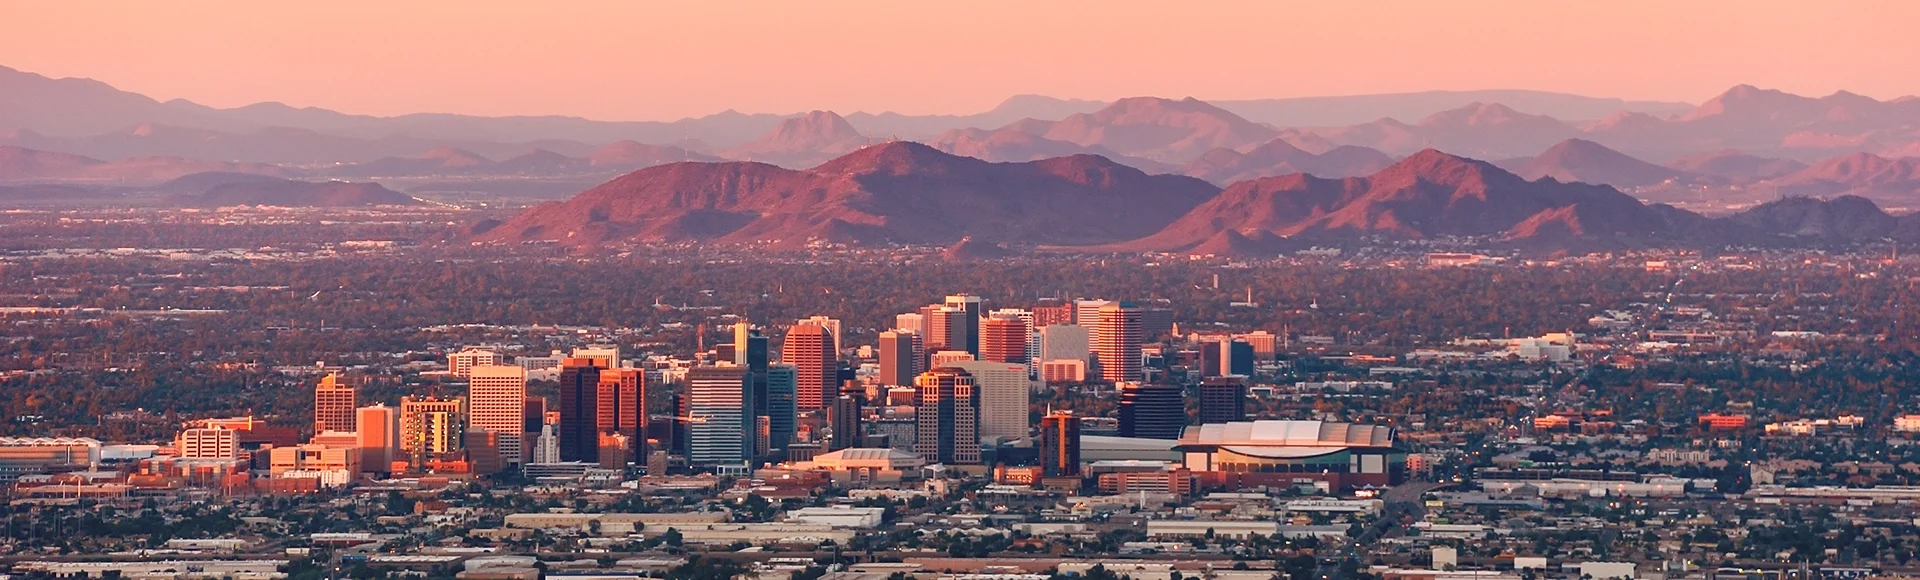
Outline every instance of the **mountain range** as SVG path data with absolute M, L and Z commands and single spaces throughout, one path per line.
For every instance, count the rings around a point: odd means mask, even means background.
M 1436 150 L 1454 157 L 1484 159 L 1523 182 L 1609 186 L 1642 199 L 1724 212 L 1783 197 L 1854 195 L 1897 210 L 1920 205 L 1920 98 L 1879 100 L 1842 91 L 1816 99 L 1741 84 L 1702 104 L 1631 102 L 1522 91 L 1494 91 L 1239 101 L 1131 97 L 1108 102 L 1017 96 L 986 112 L 969 115 L 840 114 L 823 110 L 794 115 L 724 113 L 672 122 L 602 122 L 566 117 L 477 117 L 435 114 L 371 117 L 269 103 L 231 109 L 157 100 L 85 79 L 56 79 L 0 68 L 0 183 L 179 191 L 183 175 L 234 175 L 376 181 L 418 192 L 489 192 L 550 197 L 650 167 L 696 165 L 666 170 L 689 182 L 664 181 L 657 187 L 699 187 L 717 171 L 785 183 L 791 197 L 812 196 L 835 205 L 811 213 L 787 204 L 770 211 L 755 200 L 732 200 L 710 208 L 690 207 L 659 237 L 709 238 L 704 233 L 752 214 L 754 228 L 725 235 L 750 239 L 781 215 L 836 239 L 952 242 L 977 232 L 982 244 L 1111 244 L 1132 241 L 1112 232 L 1037 234 L 1012 225 L 998 233 L 983 224 L 906 228 L 913 218 L 857 199 L 899 185 L 910 174 L 919 188 L 958 191 L 960 198 L 991 205 L 1009 203 L 989 193 L 992 187 L 1037 187 L 1012 167 L 1070 169 L 1099 165 L 1118 191 L 1135 191 L 1137 178 L 1192 184 L 1247 193 L 1301 189 L 1290 201 L 1329 215 L 1348 206 L 1313 197 L 1335 187 L 1360 201 L 1395 176 L 1382 174 Z M 1220 244 L 1258 245 L 1264 235 L 1287 238 L 1356 226 L 1403 235 L 1458 235 L 1448 227 L 1427 232 L 1419 212 L 1388 211 L 1378 198 L 1316 224 L 1274 222 L 1210 232 Z M 840 160 L 877 148 L 958 173 L 930 177 L 917 168 L 889 177 Z M 1536 230 L 1612 231 L 1610 223 L 1592 214 L 1536 219 Z M 1562 187 L 1533 192 L 1553 205 L 1574 189 Z M 820 172 L 835 168 L 854 171 L 834 178 Z M 896 145 L 903 136 L 929 146 Z M 756 161 L 751 171 L 733 162 Z M 1031 200 L 1044 208 L 1054 197 Z
M 453 146 L 500 159 L 541 148 L 571 156 L 585 155 L 600 145 L 626 140 L 675 146 L 708 153 L 745 147 L 775 131 L 788 120 L 811 116 L 724 112 L 671 122 L 605 122 L 558 116 L 484 117 L 426 113 L 385 118 L 267 103 L 223 110 L 180 100 L 163 102 L 88 79 L 53 79 L 0 66 L 0 143 L 111 159 L 141 155 L 174 155 L 209 159 L 285 163 L 363 162 L 388 156 L 415 156 L 437 147 Z M 1140 98 L 1101 102 L 1026 95 L 1013 97 L 987 112 L 969 115 L 848 114 L 842 119 L 859 134 L 873 138 L 931 140 L 950 130 L 1003 128 L 1041 123 L 1061 124 L 1049 138 L 1087 145 L 1098 139 L 1124 143 L 1142 138 L 1140 126 L 1190 123 L 1230 125 L 1227 141 L 1250 146 L 1243 136 L 1288 127 L 1335 126 L 1360 120 L 1427 118 L 1436 122 L 1460 115 L 1461 107 L 1480 108 L 1497 101 L 1523 107 L 1535 114 L 1590 120 L 1618 110 L 1637 115 L 1670 115 L 1690 110 L 1684 103 L 1634 102 L 1530 91 L 1470 91 L 1282 99 L 1228 100 L 1200 104 L 1213 109 L 1193 118 L 1194 99 L 1168 100 L 1153 107 L 1188 119 L 1143 120 L 1137 112 Z M 1401 155 L 1421 147 L 1423 137 L 1388 148 L 1381 143 L 1354 143 Z M 1183 163 L 1210 147 L 1165 152 Z M 1111 147 L 1116 153 L 1154 158 L 1123 147 Z M 1432 143 L 1444 149 L 1478 153 L 1444 143 Z
M 447 142 L 488 141 L 492 142 L 571 141 L 602 144 L 627 139 L 671 145 L 697 140 L 722 149 L 738 146 L 765 134 L 786 118 L 801 115 L 749 114 L 729 110 L 707 116 L 667 122 L 608 122 L 561 116 L 486 117 L 429 113 L 384 117 L 341 113 L 325 109 L 268 102 L 224 110 L 183 100 L 160 101 L 89 79 L 58 79 L 0 66 L 0 131 L 26 129 L 57 137 L 82 137 L 118 131 L 142 122 L 241 134 L 274 126 L 370 140 L 397 135 Z M 1540 113 L 1573 119 L 1596 119 L 1620 109 L 1664 115 L 1690 109 L 1687 103 L 1630 101 L 1526 90 L 1492 90 L 1216 101 L 1218 105 L 1256 122 L 1282 126 L 1359 123 L 1383 117 L 1416 118 L 1476 101 L 1507 103 Z M 847 114 L 848 120 L 864 134 L 887 138 L 925 139 L 955 128 L 996 128 L 1024 119 L 1058 120 L 1074 114 L 1095 112 L 1110 102 L 1016 94 L 986 112 L 964 115 L 908 115 L 888 112 Z
M 1079 252 L 1174 252 L 1199 254 L 1272 255 L 1311 244 L 1339 244 L 1368 239 L 1413 240 L 1471 238 L 1535 249 L 1581 249 L 1801 243 L 1843 243 L 1880 237 L 1920 237 L 1920 216 L 1890 216 L 1862 197 L 1782 200 L 1724 218 L 1711 218 L 1665 205 L 1647 204 L 1608 186 L 1521 177 L 1490 163 L 1426 149 L 1361 178 L 1326 179 L 1300 173 L 1235 182 L 1222 188 L 1188 177 L 1148 174 L 1097 156 L 1079 155 L 1024 162 L 995 163 L 948 154 L 917 143 L 891 142 L 863 148 L 810 169 L 794 170 L 753 162 L 679 163 L 639 170 L 562 202 L 546 203 L 505 221 L 477 226 L 472 239 L 486 243 L 551 242 L 582 249 L 629 243 L 721 243 L 788 247 L 810 243 L 947 245 L 956 257 L 1020 247 Z
M 586 191 L 566 201 L 544 204 L 479 233 L 477 240 L 505 242 L 548 241 L 579 247 L 626 241 L 661 243 L 696 241 L 793 244 L 817 241 L 858 244 L 954 244 L 967 237 L 993 243 L 1078 245 L 1149 235 L 1164 225 L 1165 216 L 1183 214 L 1218 191 L 1205 181 L 1181 176 L 1151 175 L 1097 156 L 1079 155 L 1016 163 L 995 163 L 948 154 L 922 144 L 900 141 L 868 146 L 804 171 L 755 162 L 677 163 L 640 170 Z
M 109 162 L 84 156 L 0 145 L 0 181 L 68 181 L 110 184 L 127 182 L 144 183 L 163 181 L 190 174 L 213 171 L 291 177 L 301 172 L 269 164 L 208 161 L 171 156 L 131 157 Z

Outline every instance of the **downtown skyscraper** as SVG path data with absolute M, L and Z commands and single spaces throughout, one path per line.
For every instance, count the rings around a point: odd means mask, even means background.
M 1044 477 L 1079 477 L 1081 470 L 1081 418 L 1068 411 L 1055 411 L 1043 417 L 1040 424 L 1039 453 Z
M 687 414 L 683 418 L 687 423 L 687 459 L 694 466 L 747 469 L 757 447 L 755 418 L 748 410 L 754 407 L 747 369 L 739 366 L 692 367 L 688 372 L 683 404 Z
M 559 380 L 559 421 L 556 427 L 560 460 L 565 461 L 591 461 L 597 458 L 599 384 L 601 374 L 609 370 L 599 359 L 570 357 L 563 360 Z
M 1093 329 L 1091 351 L 1099 367 L 1099 376 L 1103 381 L 1114 383 L 1142 381 L 1141 349 L 1143 344 L 1142 310 L 1131 302 L 1108 302 L 1098 309 L 1098 325 Z
M 1027 366 L 1020 364 L 983 361 L 960 361 L 948 365 L 964 371 L 971 376 L 975 403 L 978 412 L 976 433 L 980 440 L 1000 439 L 1009 441 L 1025 438 L 1030 430 L 1029 406 L 1032 383 Z
M 468 428 L 485 430 L 495 435 L 502 464 L 506 466 L 517 466 L 525 462 L 524 429 L 524 411 L 526 395 L 526 371 L 519 366 L 487 365 L 474 367 L 469 378 L 468 415 Z
M 997 314 L 980 321 L 980 349 L 977 359 L 983 361 L 1026 365 L 1029 361 L 1029 347 L 1032 330 L 1030 322 L 1016 315 L 1006 314 Z
M 446 399 L 431 397 L 403 396 L 400 407 L 400 435 L 401 459 L 408 461 L 411 469 L 421 470 L 436 462 L 449 460 L 459 451 L 461 439 L 467 423 L 464 401 L 460 398 Z
M 314 390 L 314 435 L 329 431 L 340 432 L 355 432 L 355 410 L 357 406 L 357 396 L 355 388 L 342 379 L 335 373 L 329 373 L 319 381 Z
M 818 410 L 826 406 L 827 402 L 838 396 L 839 384 L 837 357 L 833 350 L 834 339 L 829 328 L 813 324 L 799 324 L 789 328 L 782 349 L 782 362 L 796 366 L 797 373 L 796 406 L 802 410 Z
M 1198 409 L 1199 424 L 1220 424 L 1245 421 L 1247 417 L 1246 409 L 1248 393 L 1246 378 L 1239 376 L 1206 377 L 1199 386 Z
M 897 329 L 879 333 L 878 348 L 879 383 L 888 386 L 912 386 L 914 377 L 919 373 L 924 359 L 920 352 L 920 338 L 917 333 L 906 329 Z
M 1157 385 L 1129 383 L 1120 385 L 1118 411 L 1119 435 L 1123 437 L 1175 440 L 1180 438 L 1187 421 L 1183 388 L 1173 385 Z
M 645 400 L 646 396 L 645 371 L 637 368 L 615 368 L 601 370 L 595 388 L 595 430 L 596 454 L 600 453 L 597 447 L 607 434 L 618 434 L 624 438 L 634 456 L 644 452 L 644 436 L 647 420 Z
M 930 464 L 977 465 L 982 459 L 979 426 L 979 403 L 973 377 L 961 368 L 943 367 L 931 370 L 917 377 L 916 436 L 913 451 Z
M 982 316 L 982 299 L 977 296 L 961 294 L 945 296 L 944 307 L 957 311 L 958 321 L 950 323 L 949 330 L 951 339 L 946 346 L 952 350 L 963 350 L 974 355 L 977 359 L 980 354 L 980 323 Z
M 733 325 L 732 364 L 745 369 L 749 399 L 753 402 L 749 413 L 749 425 L 757 425 L 763 421 L 773 423 L 768 405 L 778 398 L 771 390 L 770 375 L 770 353 L 769 338 L 743 320 Z M 787 396 L 791 399 L 791 390 Z
M 767 441 L 761 446 L 771 451 L 784 450 L 793 442 L 797 429 L 797 400 L 798 370 L 795 365 L 781 363 L 768 365 L 766 396 L 764 416 L 767 427 Z

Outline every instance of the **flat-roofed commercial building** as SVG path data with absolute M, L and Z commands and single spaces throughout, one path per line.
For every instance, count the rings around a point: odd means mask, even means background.
M 100 460 L 102 442 L 89 438 L 49 437 L 0 437 L 0 481 L 13 481 L 24 475 L 48 473 L 58 469 L 87 468 Z
M 239 457 L 238 431 L 222 426 L 195 428 L 183 430 L 176 441 L 176 449 L 181 457 L 193 459 L 223 459 Z

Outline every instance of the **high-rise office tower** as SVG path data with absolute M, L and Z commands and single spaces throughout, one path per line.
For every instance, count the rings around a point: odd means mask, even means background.
M 923 306 L 919 312 L 925 331 L 923 335 L 923 346 L 926 352 L 930 353 L 942 350 L 964 350 L 964 334 L 957 335 L 956 327 L 961 325 L 961 318 L 965 311 L 938 304 Z M 959 345 L 955 345 L 955 341 L 960 341 Z
M 597 458 L 599 384 L 602 373 L 610 370 L 604 358 L 569 357 L 563 361 L 559 378 L 559 408 L 560 420 L 557 427 L 560 456 L 562 461 L 591 461 Z
M 950 366 L 964 370 L 972 377 L 978 409 L 978 434 L 981 441 L 996 439 L 1012 440 L 1024 438 L 1030 433 L 1029 402 L 1031 386 L 1030 376 L 1025 365 L 982 361 L 952 362 Z
M 878 345 L 879 383 L 886 386 L 910 386 L 915 376 L 916 356 L 917 334 L 903 329 L 880 332 Z
M 1224 374 L 1251 377 L 1254 371 L 1255 347 L 1247 341 L 1238 339 L 1223 341 L 1221 354 L 1223 358 L 1220 365 Z
M 462 447 L 466 454 L 467 460 L 473 472 L 477 474 L 494 474 L 503 471 L 507 464 L 505 463 L 506 455 L 501 451 L 499 433 L 485 429 L 470 426 L 462 435 Z
M 839 450 L 858 446 L 864 434 L 861 425 L 861 399 L 850 394 L 842 394 L 836 400 L 829 413 L 829 419 L 832 435 L 829 445 L 829 450 Z
M 903 379 L 907 382 L 898 386 L 911 386 L 913 378 L 929 369 L 927 365 L 930 352 L 926 348 L 925 344 L 926 336 L 921 333 L 912 333 L 911 338 L 912 353 L 911 357 L 912 369 Z
M 770 456 L 773 450 L 768 444 L 771 439 L 771 422 L 769 416 L 756 416 L 754 420 L 753 428 L 754 432 L 753 440 L 756 445 L 752 453 L 753 458 L 765 458 Z
M 1039 331 L 1041 338 L 1041 360 L 1077 360 L 1085 362 L 1090 359 L 1090 344 L 1089 333 L 1086 327 L 1068 324 L 1043 326 Z
M 1121 385 L 1118 409 L 1120 436 L 1141 438 L 1179 440 L 1187 419 L 1182 388 L 1170 385 L 1148 385 L 1129 383 Z
M 593 359 L 600 368 L 619 368 L 625 366 L 621 358 L 619 345 L 603 344 L 597 344 L 573 349 L 570 355 L 571 358 L 580 358 Z
M 916 438 L 913 451 L 930 464 L 974 465 L 981 463 L 981 447 L 978 424 L 978 400 L 972 376 L 961 368 L 939 367 L 915 377 L 918 396 L 916 408 Z
M 749 386 L 749 376 L 745 367 L 731 366 L 694 367 L 687 372 L 687 388 L 683 396 L 686 409 L 687 455 L 690 465 L 707 467 L 747 468 L 752 453 L 757 447 L 755 439 L 755 420 L 748 410 L 754 407 Z
M 318 382 L 314 391 L 314 435 L 327 431 L 344 432 L 355 432 L 355 410 L 357 406 L 356 389 L 334 373 L 329 373 Z
M 1080 448 L 1080 432 L 1081 418 L 1067 411 L 1056 411 L 1042 418 L 1040 429 L 1041 434 L 1039 451 L 1044 477 L 1078 477 L 1081 471 Z
M 615 433 L 623 435 L 626 442 L 636 450 L 641 450 L 646 421 L 645 394 L 645 370 L 636 368 L 602 369 L 596 387 L 596 403 L 595 439 L 597 443 L 600 435 Z
M 1093 338 L 1092 350 L 1100 369 L 1101 380 L 1113 383 L 1141 381 L 1141 362 L 1143 338 L 1141 327 L 1141 309 L 1128 302 L 1115 302 L 1101 307 L 1099 311 L 1099 327 Z
M 782 363 L 768 366 L 766 392 L 768 400 L 764 406 L 766 410 L 768 440 L 764 446 L 770 451 L 783 450 L 793 441 L 797 428 L 797 404 L 798 370 L 796 366 Z
M 925 318 L 922 314 L 917 312 L 905 313 L 896 315 L 895 320 L 894 328 L 909 330 L 919 335 L 924 338 L 927 334 L 927 330 Z
M 1032 330 L 1028 321 L 1017 315 L 1007 314 L 995 314 L 980 322 L 980 349 L 978 360 L 1026 365 L 1029 361 L 1028 340 Z
M 450 459 L 453 454 L 458 452 L 462 435 L 466 429 L 465 404 L 461 398 L 448 399 L 406 396 L 401 399 L 400 414 L 401 425 L 400 440 L 403 455 L 413 469 L 420 469 L 431 461 Z
M 367 471 L 385 473 L 390 471 L 390 465 L 398 453 L 400 438 L 398 409 L 379 404 L 356 409 L 355 430 L 357 445 L 361 450 L 363 468 Z
M 797 408 L 804 410 L 820 410 L 826 403 L 838 395 L 838 369 L 837 358 L 832 349 L 833 339 L 830 330 L 822 326 L 810 324 L 802 324 L 789 328 L 782 349 L 782 361 L 793 365 L 797 368 L 798 382 L 796 396 Z
M 1224 353 L 1224 343 L 1216 338 L 1209 338 L 1201 341 L 1198 346 L 1197 360 L 1193 361 L 1200 372 L 1200 377 L 1217 377 L 1224 373 L 1222 363 L 1226 361 L 1227 357 Z
M 832 348 L 837 356 L 844 348 L 844 341 L 842 324 L 840 320 L 824 316 L 817 315 L 796 321 L 796 325 L 805 325 L 810 324 L 820 326 L 828 330 L 833 339 Z
M 750 323 L 744 320 L 733 324 L 732 357 L 730 361 L 739 366 L 745 366 L 749 365 L 748 350 L 745 346 L 758 333 L 753 330 Z
M 517 466 L 525 462 L 524 433 L 524 410 L 526 394 L 526 371 L 518 366 L 491 365 L 474 367 L 469 378 L 468 415 L 468 430 L 481 429 L 493 433 L 502 463 L 507 466 Z
M 947 308 L 959 310 L 959 325 L 953 327 L 953 340 L 948 344 L 948 348 L 956 350 L 964 350 L 978 356 L 980 352 L 980 323 L 982 316 L 982 298 L 975 296 L 962 294 L 946 296 L 944 304 Z
M 666 420 L 661 422 L 659 441 L 663 449 L 671 455 L 687 456 L 688 435 L 687 429 L 691 415 L 687 405 L 688 399 L 683 390 L 671 392 L 667 397 L 667 405 Z
M 523 433 L 536 434 L 542 432 L 542 427 L 547 424 L 546 417 L 548 410 L 548 400 L 544 397 L 529 396 L 525 402 L 523 416 Z
M 504 359 L 500 353 L 490 348 L 468 347 L 448 355 L 450 374 L 457 377 L 464 378 L 468 377 L 472 368 L 476 366 L 504 364 Z
M 751 411 L 751 416 L 759 417 L 768 415 L 766 406 L 771 399 L 769 391 L 768 374 L 770 358 L 769 339 L 757 329 L 752 328 L 748 322 L 742 321 L 734 325 L 733 363 L 746 369 L 748 376 L 750 396 L 755 406 Z
M 602 433 L 597 439 L 598 465 L 601 469 L 618 470 L 625 470 L 634 457 L 634 451 L 637 447 L 634 441 L 625 434 L 617 432 Z
M 1206 378 L 1199 387 L 1199 398 L 1198 418 L 1200 424 L 1216 424 L 1246 421 L 1247 386 L 1243 378 L 1236 376 L 1223 376 Z
M 1073 303 L 1074 317 L 1073 324 L 1086 328 L 1092 331 L 1099 328 L 1100 316 L 1100 309 L 1114 302 L 1105 300 L 1078 300 Z
M 536 464 L 547 464 L 558 463 L 562 461 L 559 450 L 558 435 L 556 431 L 556 425 L 548 424 L 543 424 L 537 432 L 530 457 L 530 462 Z

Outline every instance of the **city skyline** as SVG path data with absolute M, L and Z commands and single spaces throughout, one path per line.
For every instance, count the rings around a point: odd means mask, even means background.
M 642 578 L 714 580 L 1920 580 L 1920 264 L 1920 174 L 1920 95 L 1911 29 L 1920 5 L 1886 0 L 1554 3 L 1516 0 L 1362 3 L 939 2 L 735 3 L 568 2 L 103 3 L 26 1 L 0 4 L 0 368 L 0 575 L 23 580 L 564 580 Z

